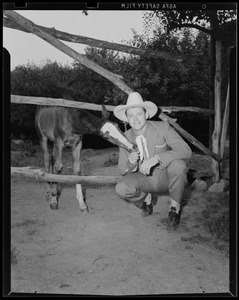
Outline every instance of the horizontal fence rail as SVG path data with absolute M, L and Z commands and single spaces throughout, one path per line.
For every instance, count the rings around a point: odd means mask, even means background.
M 37 97 L 27 96 L 11 95 L 11 103 L 25 104 L 44 105 L 70 107 L 74 108 L 94 110 L 101 111 L 102 109 L 102 105 L 75 101 L 72 101 L 59 98 L 55 99 L 56 98 L 51 98 Z M 223 160 L 220 156 L 206 148 L 203 144 L 186 131 L 178 124 L 176 123 L 176 119 L 171 118 L 162 112 L 157 116 L 164 121 L 168 122 L 185 138 L 204 153 L 211 156 L 216 161 L 220 162 Z M 109 111 L 113 111 L 115 107 L 110 105 L 105 105 L 105 108 Z M 174 107 L 167 107 L 165 111 L 169 111 L 169 108 L 176 110 L 177 107 L 173 106 Z M 196 111 L 203 110 L 207 109 L 193 108 L 198 110 Z M 189 107 L 185 107 L 186 110 Z M 207 114 L 208 112 L 210 110 L 207 110 Z
M 98 104 L 67 100 L 60 98 L 55 98 L 37 97 L 27 96 L 11 95 L 11 103 L 24 104 L 42 105 L 57 106 L 69 107 L 83 109 L 93 110 L 97 111 L 101 111 L 102 109 L 102 105 Z M 187 107 L 167 106 L 158 107 L 164 112 L 166 112 L 170 113 L 174 111 L 187 112 L 194 112 L 206 114 L 214 114 L 214 111 L 209 109 L 194 107 Z M 113 111 L 115 107 L 116 106 L 109 105 L 105 105 L 106 109 L 109 111 Z
M 91 61 L 68 46 L 59 40 L 59 32 L 49 30 L 34 23 L 30 20 L 13 11 L 6 10 L 4 13 L 4 26 L 13 26 L 14 29 L 17 23 L 17 29 L 24 30 L 32 33 L 41 38 L 59 50 L 81 63 L 81 64 L 107 79 L 114 84 L 114 85 L 127 94 L 133 93 L 133 89 L 126 84 L 122 76 L 111 72 L 92 61 Z M 214 130 L 212 138 L 212 147 L 215 152 L 213 152 L 206 148 L 198 141 L 177 124 L 175 119 L 169 118 L 163 111 L 171 112 L 174 109 L 165 109 L 161 108 L 162 110 L 158 117 L 162 120 L 169 122 L 182 136 L 188 140 L 205 153 L 210 155 L 215 161 L 213 161 L 213 167 L 215 175 L 214 177 L 214 181 L 218 181 L 219 173 L 219 164 L 215 162 L 221 162 L 222 158 L 218 155 L 220 152 L 220 140 L 219 142 L 220 134 L 217 133 L 220 132 L 220 109 L 216 109 L 221 106 L 220 93 L 221 78 L 216 71 L 215 82 L 215 112 L 209 111 L 214 114 Z M 221 41 L 216 41 L 216 69 L 220 71 L 221 59 Z M 174 58 L 175 54 L 171 54 L 166 58 L 170 59 Z M 196 110 L 202 113 L 204 109 Z M 179 60 L 184 60 L 181 56 Z M 180 111 L 188 111 L 188 110 L 182 110 L 182 107 Z M 46 104 L 50 106 L 54 104 Z M 108 110 L 111 111 L 111 110 L 108 106 Z M 189 110 L 190 111 L 195 111 L 193 107 L 193 110 Z M 99 110 L 98 106 L 97 110 Z
M 40 169 L 35 169 L 29 166 L 27 167 L 11 167 L 11 175 L 17 175 L 34 178 L 40 181 L 56 182 L 73 183 L 81 184 L 85 184 L 110 185 L 115 185 L 120 177 L 122 176 L 88 176 L 66 175 L 61 175 L 46 173 L 44 170 Z

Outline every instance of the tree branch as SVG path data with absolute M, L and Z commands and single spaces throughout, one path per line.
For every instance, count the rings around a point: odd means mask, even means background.
M 29 29 L 33 33 L 45 40 L 61 51 L 72 57 L 77 60 L 82 64 L 96 72 L 110 81 L 116 86 L 127 94 L 133 92 L 133 89 L 128 86 L 121 80 L 112 73 L 103 68 L 89 60 L 61 42 L 56 39 L 43 29 L 42 29 L 29 20 L 23 17 L 17 13 L 13 11 L 5 11 L 5 14 L 15 22 L 19 24 L 23 27 Z M 183 129 L 172 119 L 163 113 L 162 112 L 159 116 L 160 119 L 167 121 L 181 133 L 184 137 L 190 141 L 201 150 L 205 153 L 211 155 L 215 160 L 220 161 L 222 160 L 220 156 L 212 152 L 207 149 L 198 141 Z
M 65 44 L 54 37 L 45 30 L 38 26 L 28 19 L 13 11 L 6 10 L 8 11 L 4 11 L 4 14 L 13 21 L 41 38 L 46 41 L 59 50 L 63 52 L 74 59 L 78 61 L 83 65 L 97 73 L 102 76 L 106 78 L 123 91 L 128 94 L 134 90 L 127 86 L 123 80 L 122 81 L 123 77 L 113 73 L 109 71 L 92 61 L 88 59 L 83 55 L 80 54 Z
M 142 49 L 121 44 L 104 41 L 96 39 L 78 35 L 70 34 L 65 32 L 59 31 L 54 28 L 50 28 L 42 26 L 37 25 L 38 28 L 43 30 L 47 32 L 56 38 L 64 41 L 85 44 L 90 46 L 95 47 L 120 51 L 131 54 L 136 55 L 152 58 L 160 58 L 179 61 L 184 61 L 188 59 L 193 60 L 194 56 L 190 57 L 182 54 L 182 55 L 174 53 L 170 53 L 162 51 L 156 50 L 158 51 L 152 50 Z M 3 25 L 9 28 L 23 31 L 28 33 L 32 32 L 28 29 L 15 22 L 9 18 L 3 17 Z
M 196 24 L 188 23 L 179 24 L 173 23 L 175 24 L 170 25 L 170 31 L 171 29 L 182 28 L 188 27 L 190 28 L 194 28 L 198 30 L 202 31 L 210 35 L 212 35 L 213 31 L 212 33 L 212 30 L 208 29 Z

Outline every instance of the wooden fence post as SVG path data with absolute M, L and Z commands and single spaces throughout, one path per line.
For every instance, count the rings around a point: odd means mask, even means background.
M 210 58 L 211 62 L 210 73 L 210 91 L 209 106 L 210 110 L 214 110 L 214 98 L 215 100 L 214 93 L 214 87 L 215 69 L 215 38 L 212 34 L 210 37 Z M 214 117 L 213 115 L 209 115 L 209 149 L 212 150 L 212 137 L 214 126 Z M 211 25 L 212 27 L 212 24 Z
M 225 106 L 223 119 L 222 130 L 220 144 L 220 155 L 223 159 L 225 144 L 227 131 L 229 119 L 229 108 L 230 90 L 230 77 L 228 80 L 228 84 L 226 100 Z
M 123 80 L 122 76 L 112 73 L 93 62 L 89 60 L 72 49 L 52 36 L 46 31 L 29 20 L 23 17 L 17 13 L 13 11 L 5 11 L 4 14 L 10 19 L 14 22 L 18 24 L 22 27 L 37 35 L 61 51 L 78 61 L 85 66 L 111 81 L 112 83 L 127 94 L 133 92 L 133 89 L 126 85 Z M 220 115 L 221 79 L 221 42 L 218 42 L 217 47 L 215 48 L 219 49 L 217 54 L 219 58 L 218 71 L 216 74 L 215 79 L 216 82 L 218 80 L 217 88 L 218 92 L 217 94 L 219 98 L 217 108 L 217 115 L 215 115 L 215 127 L 213 135 L 214 139 L 213 151 L 206 151 L 207 154 L 211 155 L 216 160 L 213 163 L 214 172 L 215 176 L 214 181 L 219 181 L 219 163 L 222 159 L 219 155 L 219 144 L 221 125 Z M 194 144 L 198 146 L 205 152 L 205 147 L 197 142 L 195 138 L 193 138 Z M 178 128 L 181 134 L 187 133 L 179 127 L 180 126 L 173 121 L 173 126 Z M 162 112 L 158 117 L 163 120 L 169 118 Z M 215 94 L 215 100 L 217 97 Z M 188 137 L 188 134 L 185 135 Z M 215 109 L 216 111 L 216 104 Z
M 215 112 L 214 117 L 214 129 L 212 137 L 212 151 L 217 154 L 220 155 L 220 146 L 221 124 L 221 84 L 222 78 L 221 74 L 222 58 L 222 42 L 218 40 L 217 42 L 216 40 L 216 59 L 215 80 L 215 95 L 214 108 Z M 213 182 L 219 182 L 220 178 L 220 163 L 214 160 L 212 160 L 213 180 Z

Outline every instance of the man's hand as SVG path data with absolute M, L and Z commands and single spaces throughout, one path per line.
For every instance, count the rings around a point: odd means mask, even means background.
M 133 165 L 135 165 L 139 159 L 139 154 L 140 156 L 139 152 L 131 152 L 128 157 L 129 162 Z
M 151 168 L 159 163 L 158 159 L 154 156 L 150 158 L 145 160 L 140 167 L 140 170 L 139 171 L 145 175 L 149 175 L 150 174 L 150 170 Z

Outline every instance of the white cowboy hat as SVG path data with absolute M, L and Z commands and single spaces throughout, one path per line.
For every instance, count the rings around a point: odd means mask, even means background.
M 116 117 L 122 121 L 127 122 L 128 122 L 128 120 L 126 114 L 126 110 L 133 107 L 141 107 L 145 108 L 148 113 L 148 117 L 150 118 L 154 116 L 157 113 L 158 109 L 156 105 L 153 102 L 149 101 L 143 101 L 142 97 L 141 96 L 138 92 L 133 92 L 129 94 L 126 105 L 120 105 L 115 107 L 114 112 L 113 112 Z

